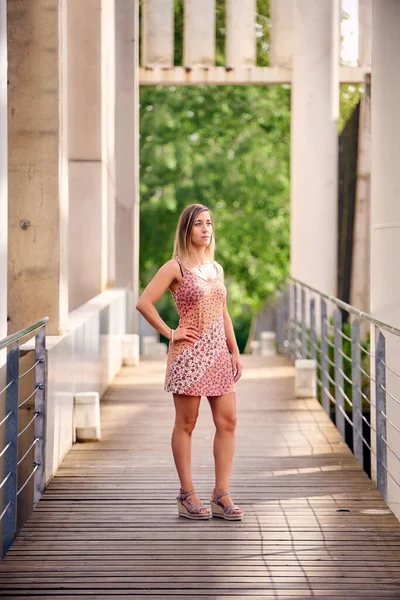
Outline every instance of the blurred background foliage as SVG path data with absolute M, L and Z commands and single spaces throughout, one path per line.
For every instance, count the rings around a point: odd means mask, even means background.
M 213 210 L 216 220 L 216 260 L 223 265 L 228 289 L 228 307 L 233 320 L 240 349 L 244 349 L 252 320 L 287 275 L 289 267 L 290 220 L 289 203 L 290 181 L 290 85 L 270 86 L 172 86 L 142 87 L 140 94 L 140 181 L 141 215 L 140 246 L 140 282 L 143 289 L 163 263 L 171 258 L 177 220 L 184 207 L 195 202 L 204 203 Z M 269 0 L 257 0 L 257 65 L 268 66 L 270 35 Z M 225 1 L 217 0 L 217 26 L 216 30 L 217 65 L 224 65 L 225 27 Z M 175 65 L 182 65 L 183 47 L 183 0 L 175 0 Z M 341 126 L 351 113 L 360 93 L 358 86 L 341 86 Z M 177 326 L 178 320 L 171 294 L 166 293 L 156 305 L 163 319 L 172 327 Z

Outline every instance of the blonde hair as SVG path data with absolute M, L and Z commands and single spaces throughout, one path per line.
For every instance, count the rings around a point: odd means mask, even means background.
M 191 236 L 193 225 L 198 216 L 202 212 L 207 211 L 209 212 L 213 229 L 210 243 L 206 249 L 206 257 L 213 262 L 214 258 L 215 246 L 214 223 L 214 218 L 212 212 L 207 206 L 200 204 L 193 204 L 186 207 L 181 214 L 177 225 L 174 243 L 173 258 L 180 258 L 183 262 L 190 257 L 192 250 L 192 245 Z

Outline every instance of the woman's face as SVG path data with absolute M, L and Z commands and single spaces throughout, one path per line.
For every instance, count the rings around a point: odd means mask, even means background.
M 191 241 L 193 245 L 197 246 L 206 247 L 210 244 L 213 230 L 211 219 L 209 212 L 205 210 L 198 214 L 195 220 L 192 228 L 191 237 Z

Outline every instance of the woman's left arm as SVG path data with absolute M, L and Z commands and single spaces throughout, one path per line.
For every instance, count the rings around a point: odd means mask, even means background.
M 242 374 L 242 367 L 240 359 L 240 353 L 237 344 L 231 318 L 228 312 L 227 306 L 225 301 L 223 316 L 224 322 L 225 335 L 228 347 L 231 352 L 232 364 L 234 376 L 234 381 L 237 382 Z

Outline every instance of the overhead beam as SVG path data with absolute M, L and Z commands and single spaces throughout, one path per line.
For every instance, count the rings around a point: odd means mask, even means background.
M 256 0 L 227 0 L 226 5 L 226 67 L 254 66 L 256 63 Z
M 257 85 L 284 84 L 291 84 L 292 76 L 291 69 L 276 67 L 245 67 L 233 69 L 222 67 L 210 67 L 206 68 L 196 67 L 190 68 L 178 67 L 170 68 L 156 67 L 152 68 L 140 68 L 139 75 L 139 85 L 198 85 L 202 84 L 217 85 L 244 85 L 248 84 Z M 358 67 L 339 67 L 339 77 L 340 83 L 364 83 L 366 74 L 371 70 Z
M 149 67 L 159 65 L 167 67 L 173 66 L 174 60 L 174 0 L 144 0 L 142 4 L 142 64 Z
M 216 11 L 215 0 L 185 0 L 184 5 L 184 67 L 197 66 L 213 66 L 215 63 L 215 37 Z

